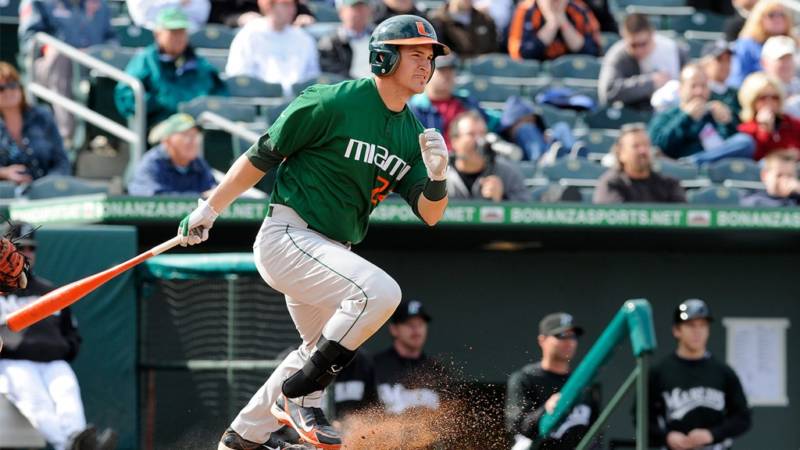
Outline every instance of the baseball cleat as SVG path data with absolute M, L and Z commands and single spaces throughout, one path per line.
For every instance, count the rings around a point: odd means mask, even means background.
M 310 407 L 303 407 L 288 400 L 282 393 L 271 407 L 271 412 L 281 424 L 291 427 L 298 433 L 301 439 L 317 448 L 325 450 L 340 450 L 342 443 L 339 432 L 328 422 L 320 408 Z
M 265 443 L 261 444 L 244 439 L 240 435 L 230 428 L 225 431 L 219 443 L 218 450 L 309 450 L 314 448 L 302 444 L 298 444 L 290 443 L 273 436 Z

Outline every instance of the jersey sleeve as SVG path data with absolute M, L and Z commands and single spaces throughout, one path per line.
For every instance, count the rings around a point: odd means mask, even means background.
M 736 437 L 747 431 L 751 426 L 751 414 L 743 388 L 739 379 L 735 372 L 730 367 L 726 366 L 725 369 L 726 381 L 725 392 L 726 418 L 722 423 L 715 427 L 710 429 L 715 443 L 721 442 L 727 439 Z
M 264 164 L 277 158 L 283 159 L 321 139 L 327 131 L 329 127 L 330 118 L 326 111 L 322 97 L 316 88 L 312 87 L 305 90 L 301 95 L 291 102 L 267 131 L 247 152 L 248 157 L 255 166 L 263 170 Z

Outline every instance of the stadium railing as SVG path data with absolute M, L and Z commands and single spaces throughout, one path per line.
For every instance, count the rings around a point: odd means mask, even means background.
M 622 399 L 636 385 L 636 450 L 644 450 L 648 449 L 648 365 L 649 357 L 656 348 L 656 342 L 651 307 L 648 301 L 644 299 L 628 300 L 617 313 L 568 380 L 561 391 L 561 396 L 553 412 L 545 414 L 539 422 L 539 433 L 541 437 L 548 436 L 570 412 L 586 387 L 590 385 L 596 376 L 598 371 L 610 358 L 613 352 L 627 334 L 630 338 L 633 354 L 636 359 L 636 366 L 606 406 L 578 446 L 576 450 L 586 450 L 603 427 L 612 412 L 618 408 Z

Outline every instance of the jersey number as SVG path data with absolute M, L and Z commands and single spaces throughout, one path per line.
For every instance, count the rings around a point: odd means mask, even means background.
M 371 199 L 372 205 L 376 205 L 380 202 L 383 201 L 386 196 L 385 192 L 389 185 L 389 181 L 381 176 L 377 176 L 376 180 L 380 184 L 371 191 Z

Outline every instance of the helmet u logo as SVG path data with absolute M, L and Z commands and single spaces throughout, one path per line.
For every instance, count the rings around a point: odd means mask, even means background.
M 420 21 L 416 21 L 416 24 L 417 30 L 420 35 L 427 36 L 431 37 L 431 33 L 426 30 L 424 24 Z

